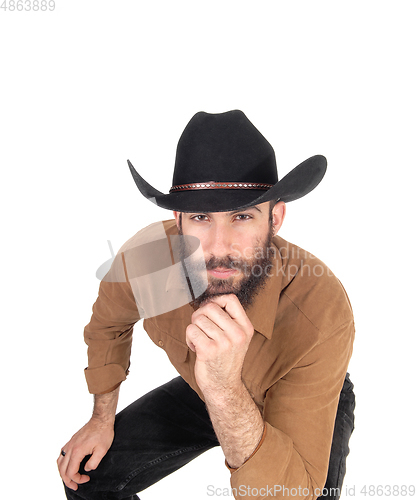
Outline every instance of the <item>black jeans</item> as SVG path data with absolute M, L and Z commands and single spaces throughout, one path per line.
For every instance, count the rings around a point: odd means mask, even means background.
M 343 481 L 346 471 L 346 458 L 349 453 L 349 440 L 354 428 L 355 395 L 353 391 L 353 385 L 347 373 L 340 396 L 335 423 L 328 473 L 326 483 L 323 489 L 323 495 L 317 500 L 336 500 L 340 497 Z
M 183 466 L 210 448 L 219 445 L 204 403 L 180 376 L 171 381 L 145 395 L 120 412 L 116 417 L 115 426 L 115 436 L 112 445 L 96 470 L 88 472 L 91 481 L 79 486 L 77 492 L 65 487 L 68 500 L 139 500 L 136 494 Z M 336 482 L 341 485 L 345 471 L 345 461 L 348 450 L 347 444 L 353 428 L 353 405 L 346 403 L 346 398 L 341 396 L 339 406 L 335 428 L 336 433 L 333 442 L 329 473 Z M 80 472 L 85 473 L 83 468 L 89 456 L 82 461 Z M 345 424 L 347 416 L 352 424 L 349 428 Z M 339 418 L 343 419 L 339 427 Z M 325 500 L 332 500 L 329 495 Z

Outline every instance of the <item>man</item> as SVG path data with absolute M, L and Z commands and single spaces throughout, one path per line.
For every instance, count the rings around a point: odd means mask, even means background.
M 68 499 L 137 499 L 136 494 L 214 446 L 221 445 L 230 474 L 234 498 L 271 498 L 288 496 L 314 499 L 324 493 L 330 498 L 339 496 L 353 420 L 354 402 L 351 383 L 345 376 L 352 349 L 354 326 L 350 304 L 341 283 L 321 261 L 276 235 L 284 220 L 286 203 L 302 197 L 315 188 L 325 174 L 326 160 L 321 155 L 308 159 L 279 181 L 272 147 L 240 110 L 219 114 L 197 113 L 185 128 L 178 145 L 171 193 L 163 194 L 148 184 L 129 163 L 130 170 L 141 193 L 159 206 L 174 211 L 174 220 L 152 226 L 124 244 L 102 284 L 84 337 L 89 347 L 89 364 L 86 376 L 90 392 L 96 395 L 92 419 L 65 444 L 57 461 Z M 144 328 L 153 341 L 164 350 L 181 376 L 137 400 L 115 417 L 119 388 L 128 372 L 133 324 L 144 317 Z M 337 490 L 322 492 L 326 482 Z M 163 241 L 170 242 L 165 253 L 160 248 Z M 162 285 L 153 285 L 162 274 Z M 168 260 L 173 266 L 165 274 Z

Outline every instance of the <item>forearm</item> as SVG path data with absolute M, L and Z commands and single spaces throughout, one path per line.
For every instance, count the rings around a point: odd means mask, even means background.
M 106 424 L 113 424 L 114 422 L 118 400 L 120 385 L 117 388 L 110 392 L 105 394 L 95 395 L 94 398 L 94 406 L 93 410 L 92 419 L 98 420 Z
M 206 403 L 212 423 L 227 462 L 231 468 L 238 468 L 250 457 L 258 445 L 262 437 L 264 428 L 264 423 L 261 415 L 256 405 L 242 382 L 234 388 L 226 388 L 221 391 L 212 392 L 208 391 L 204 394 Z

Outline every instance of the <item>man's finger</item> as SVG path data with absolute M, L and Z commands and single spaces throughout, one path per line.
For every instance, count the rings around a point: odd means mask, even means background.
M 78 485 L 83 484 L 89 481 L 90 479 L 89 475 L 81 474 L 78 472 L 72 476 L 68 476 L 70 480 Z
M 233 320 L 227 312 L 217 304 L 212 301 L 200 309 L 193 313 L 192 319 L 192 323 L 198 326 L 211 338 L 215 340 L 219 338 L 219 333 L 228 336 L 228 334 L 233 332 L 235 328 L 240 327 L 237 321 Z
M 212 340 L 218 340 L 220 335 L 224 334 L 224 326 L 228 326 L 228 322 L 232 321 L 225 311 L 216 305 L 212 304 L 211 309 L 216 309 L 212 311 L 205 310 L 198 314 L 193 315 L 192 320 L 192 324 L 198 326 L 205 335 Z
M 246 315 L 244 309 L 236 295 L 232 294 L 222 294 L 224 295 L 213 296 L 210 300 L 218 305 L 222 308 L 229 314 L 232 319 L 236 319 L 242 315 L 242 314 Z
M 217 316 L 223 316 L 226 320 L 226 318 L 231 319 L 230 315 L 218 304 L 211 300 L 192 313 L 192 323 L 198 318 L 202 316 L 206 316 L 211 318 Z
M 62 480 L 67 487 L 75 491 L 78 489 L 78 484 L 71 479 L 67 474 L 67 471 L 70 458 L 70 452 L 67 452 L 65 456 L 60 455 L 57 460 L 57 463 L 60 475 L 62 479 Z
M 250 326 L 252 326 L 248 317 L 247 316 L 245 311 L 238 298 L 233 294 L 226 294 L 213 297 L 211 301 L 219 306 L 226 311 L 230 318 L 240 325 L 242 327 L 246 329 Z
M 66 473 L 68 466 L 70 455 L 70 453 L 66 453 L 64 457 L 60 452 L 60 454 L 57 460 L 57 463 L 60 475 L 64 482 L 66 481 Z
M 86 463 L 84 468 L 86 472 L 88 472 L 96 469 L 105 455 L 107 453 L 103 450 L 97 449 L 95 449 L 90 459 Z
M 84 453 L 77 452 L 73 452 L 70 457 L 66 471 L 66 476 L 72 481 L 78 484 L 82 484 L 87 482 L 91 479 L 88 476 L 79 472 L 81 462 L 85 456 Z
M 213 341 L 196 325 L 191 324 L 186 327 L 186 342 L 190 349 L 196 352 L 200 350 L 206 350 L 210 348 Z
M 201 315 L 205 315 L 209 318 L 225 332 L 228 333 L 232 333 L 237 326 L 243 329 L 245 333 L 251 335 L 253 332 L 253 327 L 242 306 L 235 295 L 230 294 L 228 295 L 213 297 L 210 303 L 207 304 L 193 314 L 193 321 Z

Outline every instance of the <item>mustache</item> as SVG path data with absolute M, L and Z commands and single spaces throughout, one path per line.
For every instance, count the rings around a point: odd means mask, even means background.
M 195 261 L 191 265 L 195 272 L 196 271 L 212 270 L 218 268 L 239 270 L 243 270 L 248 266 L 248 262 L 228 256 L 220 258 L 213 256 L 207 260 L 203 262 L 201 261 L 197 263 Z
M 220 258 L 213 256 L 205 262 L 205 266 L 206 270 L 212 270 L 218 268 L 230 269 L 237 270 L 243 270 L 246 264 L 247 267 L 247 263 L 235 258 L 228 256 Z
M 212 257 L 206 261 L 206 269 L 208 270 L 212 270 L 216 268 L 221 268 L 232 269 L 234 264 L 234 260 L 230 257 L 229 256 L 221 258 L 219 258 L 212 256 L 214 257 Z

